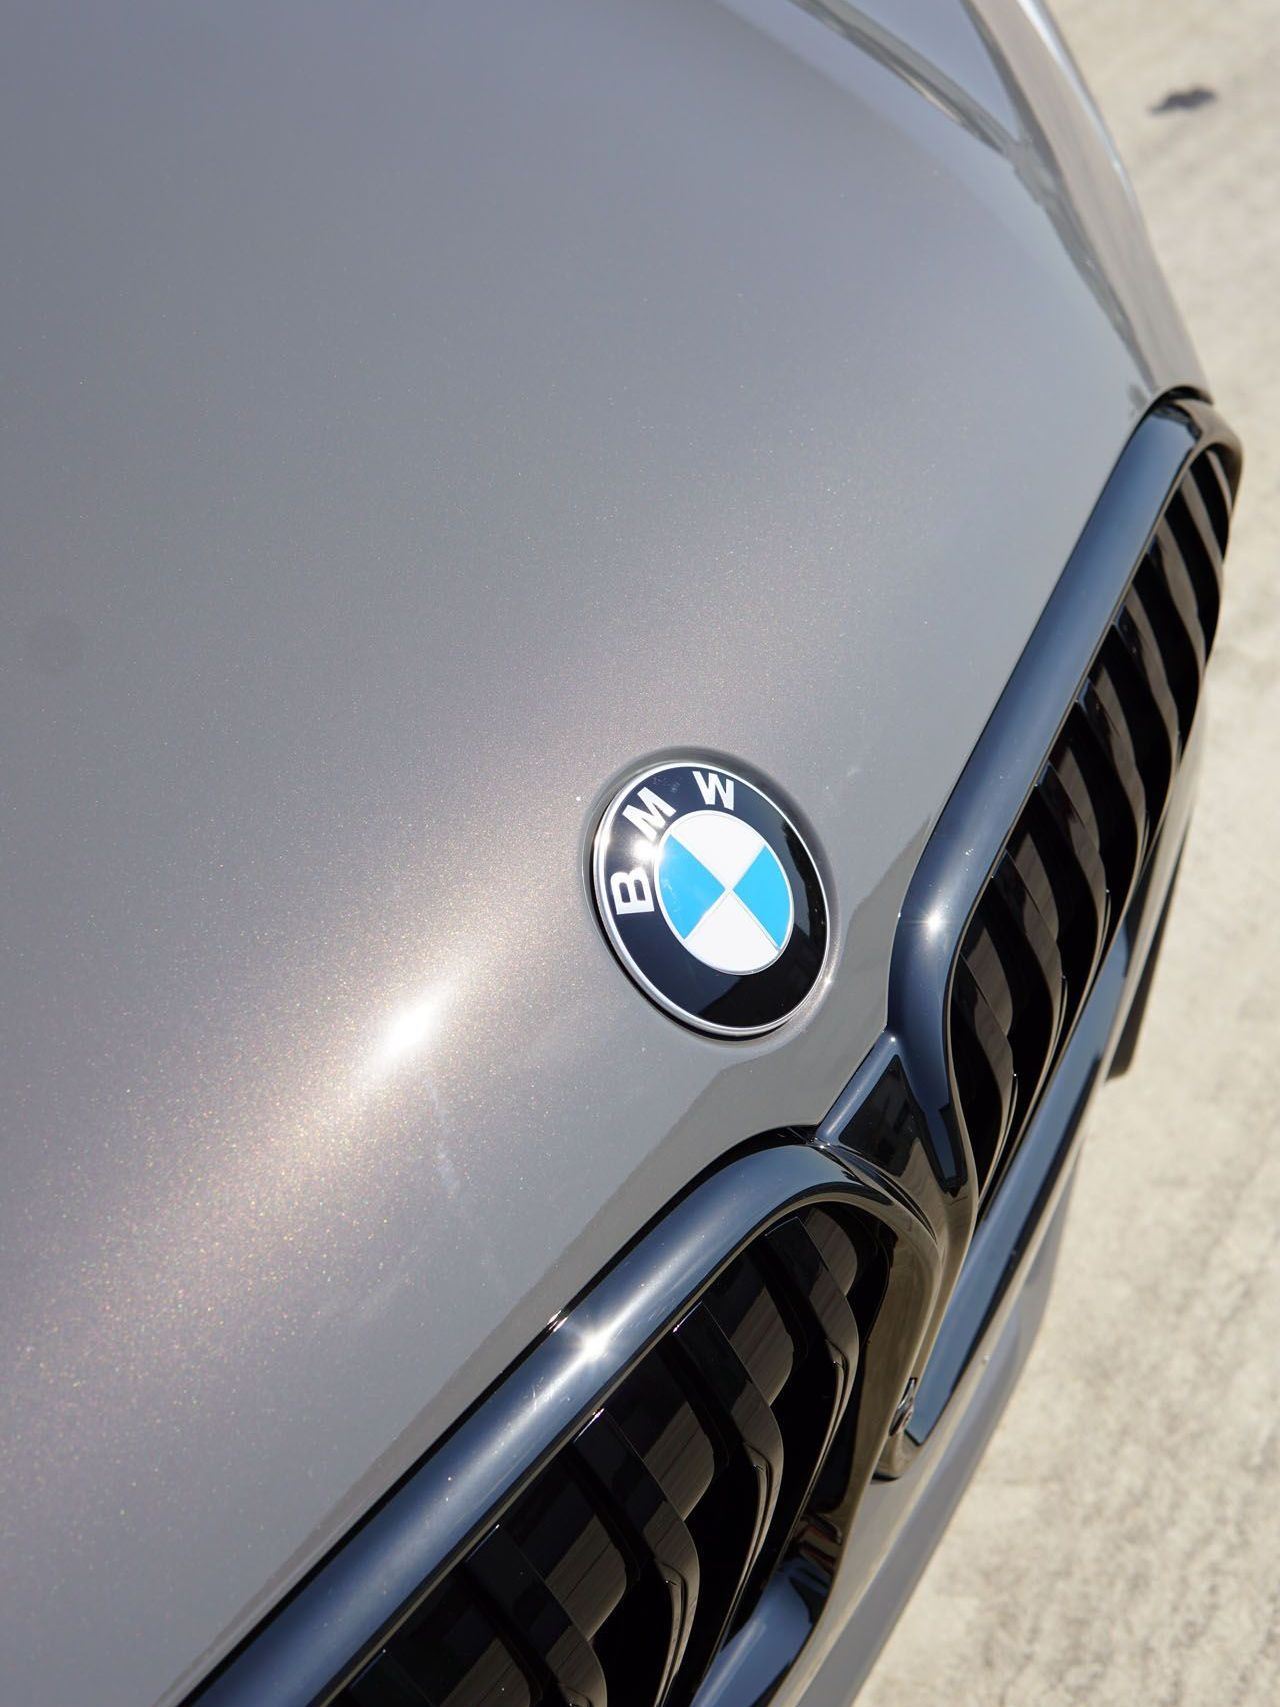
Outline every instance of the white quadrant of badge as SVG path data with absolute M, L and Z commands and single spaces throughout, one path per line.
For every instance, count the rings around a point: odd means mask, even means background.
M 725 812 L 706 810 L 689 813 L 677 820 L 663 835 L 654 860 L 659 905 L 669 927 L 693 956 L 717 971 L 742 975 L 761 971 L 777 960 L 787 946 L 794 922 L 794 900 L 788 879 L 776 855 L 758 831 L 741 819 Z

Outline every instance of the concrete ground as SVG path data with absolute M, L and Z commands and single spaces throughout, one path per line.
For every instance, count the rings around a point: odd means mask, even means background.
M 1246 442 L 1246 476 L 1231 549 L 1202 792 L 1135 1069 L 1098 1098 L 1049 1316 L 1030 1364 L 970 1490 L 858 1707 L 1066 1707 L 1226 1707 L 1280 1702 L 1280 729 L 1280 0 L 1057 0 L 1056 13 L 1130 167 L 1150 228 L 1222 408 Z M 1213 99 L 1153 112 L 1172 91 L 1211 90 Z

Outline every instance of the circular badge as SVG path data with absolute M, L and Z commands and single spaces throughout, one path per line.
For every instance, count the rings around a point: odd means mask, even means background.
M 632 779 L 611 801 L 596 832 L 593 860 L 594 897 L 607 937 L 632 978 L 663 1008 L 696 1028 L 722 1036 L 752 1036 L 777 1028 L 802 1003 L 822 971 L 829 933 L 826 900 L 817 866 L 795 825 L 765 793 L 741 777 L 714 765 L 681 762 L 656 767 Z

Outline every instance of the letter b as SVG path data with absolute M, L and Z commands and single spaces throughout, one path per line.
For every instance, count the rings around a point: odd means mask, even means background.
M 640 866 L 628 872 L 615 872 L 610 879 L 610 889 L 615 915 L 622 915 L 653 911 L 654 905 L 650 880 L 647 872 Z

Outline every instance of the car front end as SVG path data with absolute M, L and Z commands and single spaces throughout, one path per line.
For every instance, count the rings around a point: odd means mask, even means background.
M 13 1357 L 2 1461 L 14 1560 L 1 1674 L 6 1700 L 223 1707 L 846 1703 L 865 1677 L 993 1430 L 1040 1321 L 1092 1093 L 1131 1058 L 1191 811 L 1240 447 L 1213 407 L 1109 142 L 1052 25 L 1034 0 L 910 7 L 768 0 L 655 8 L 620 3 L 465 11 L 131 7 L 106 18 L 43 6 L 16 25 L 4 122 L 24 145 L 6 222 L 27 235 L 11 269 L 6 497 L 14 639 L 0 704 L 10 734 L 4 1117 L 9 1172 L 0 1255 Z

